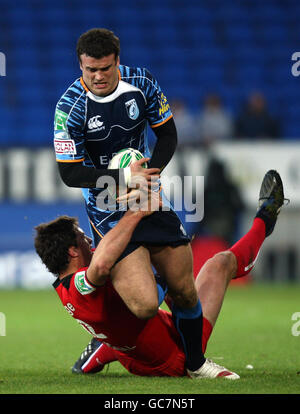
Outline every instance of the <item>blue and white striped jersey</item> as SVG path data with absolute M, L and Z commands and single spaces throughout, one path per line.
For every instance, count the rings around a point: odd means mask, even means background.
M 113 93 L 104 97 L 97 96 L 88 90 L 84 83 L 82 78 L 76 80 L 67 90 L 60 99 L 56 107 L 54 126 L 55 130 L 54 143 L 57 162 L 81 162 L 85 165 L 101 169 L 105 169 L 113 155 L 122 149 L 130 147 L 138 150 L 146 156 L 150 156 L 147 139 L 147 121 L 152 128 L 161 125 L 173 116 L 166 98 L 157 82 L 146 68 L 131 68 L 120 64 L 119 69 L 119 84 Z
M 102 169 L 106 169 L 112 157 L 120 150 L 131 147 L 137 149 L 146 157 L 150 157 L 147 138 L 147 123 L 153 128 L 160 126 L 173 116 L 166 98 L 157 82 L 146 68 L 131 68 L 120 64 L 119 69 L 119 82 L 116 90 L 106 97 L 95 96 L 86 86 L 82 78 L 77 79 L 66 91 L 62 96 L 56 106 L 54 126 L 54 144 L 57 162 L 81 162 L 86 166 Z M 91 225 L 97 233 L 101 237 L 117 223 L 124 211 L 111 211 L 110 206 L 103 210 L 97 202 L 97 197 L 101 197 L 101 189 L 94 189 L 82 189 Z M 162 190 L 161 194 L 165 205 L 170 205 Z

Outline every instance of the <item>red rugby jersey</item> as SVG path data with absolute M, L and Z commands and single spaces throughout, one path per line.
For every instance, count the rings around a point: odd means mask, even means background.
M 160 309 L 155 317 L 147 321 L 139 319 L 131 313 L 112 285 L 110 279 L 102 287 L 93 287 L 86 278 L 86 268 L 82 268 L 75 273 L 55 281 L 53 285 L 67 311 L 87 330 L 95 337 L 125 355 L 150 366 L 157 367 L 164 365 L 174 357 L 178 352 L 182 353 L 179 336 L 171 320 L 171 315 L 167 312 Z
M 136 341 L 137 337 L 144 328 L 146 321 L 140 320 L 131 313 L 115 290 L 109 279 L 102 287 L 95 287 L 90 284 L 86 277 L 86 272 L 87 268 L 82 268 L 75 273 L 55 281 L 53 285 L 67 311 L 92 335 L 116 349 L 125 351 L 132 349 L 136 346 Z

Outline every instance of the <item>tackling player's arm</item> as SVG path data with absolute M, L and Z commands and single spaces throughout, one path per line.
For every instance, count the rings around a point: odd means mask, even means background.
M 136 227 L 143 217 L 152 214 L 153 211 L 149 210 L 145 211 L 136 211 L 128 210 L 117 224 L 106 234 L 98 245 L 93 255 L 90 265 L 87 270 L 87 278 L 94 286 L 100 286 L 104 284 L 113 266 L 125 249 L 129 242 Z M 156 198 L 156 193 L 152 195 Z

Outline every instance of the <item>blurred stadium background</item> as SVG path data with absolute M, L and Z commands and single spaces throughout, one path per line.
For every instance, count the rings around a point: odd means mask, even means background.
M 173 108 L 178 125 L 180 148 L 166 171 L 167 176 L 203 175 L 208 186 L 204 217 L 200 223 L 186 222 L 188 233 L 195 234 L 196 267 L 200 266 L 207 254 L 218 251 L 241 235 L 249 226 L 255 211 L 260 184 L 265 171 L 275 167 L 281 174 L 286 186 L 286 196 L 292 199 L 290 206 L 283 211 L 274 234 L 266 243 L 252 278 L 258 281 L 300 281 L 299 247 L 300 235 L 300 127 L 299 78 L 292 75 L 292 55 L 299 50 L 300 25 L 300 3 L 296 0 L 247 0 L 241 1 L 191 0 L 187 3 L 179 0 L 124 1 L 116 0 L 74 0 L 43 2 L 36 0 L 0 0 L 0 50 L 6 57 L 6 76 L 0 76 L 0 287 L 46 288 L 54 279 L 45 272 L 33 250 L 33 227 L 42 221 L 50 220 L 63 213 L 79 217 L 82 228 L 89 232 L 80 190 L 66 188 L 58 176 L 52 144 L 54 110 L 56 103 L 65 90 L 80 74 L 75 52 L 76 41 L 81 33 L 93 27 L 106 27 L 114 31 L 121 41 L 121 63 L 131 66 L 145 66 L 155 75 Z M 256 98 L 256 109 L 264 100 L 267 110 L 253 114 L 242 112 L 250 97 Z M 216 166 L 224 181 L 206 179 L 212 165 Z M 227 197 L 232 188 L 235 196 Z M 239 206 L 231 201 L 240 199 Z

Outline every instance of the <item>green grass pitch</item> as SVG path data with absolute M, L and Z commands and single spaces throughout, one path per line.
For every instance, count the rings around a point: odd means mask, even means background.
M 300 287 L 296 285 L 252 285 L 244 286 L 231 286 L 227 293 L 220 316 L 208 345 L 207 356 L 237 373 L 242 377 L 239 381 L 213 380 L 193 381 L 187 378 L 145 378 L 131 375 L 117 362 L 110 364 L 108 369 L 95 375 L 85 376 L 71 374 L 70 368 L 90 339 L 89 335 L 66 313 L 54 291 L 26 291 L 22 290 L 8 291 L 4 290 L 0 291 L 0 312 L 6 315 L 6 336 L 0 336 L 0 394 L 167 394 L 300 394 L 300 336 L 292 336 L 292 315 L 296 312 L 300 312 Z M 245 368 L 249 363 L 253 366 L 252 370 Z

